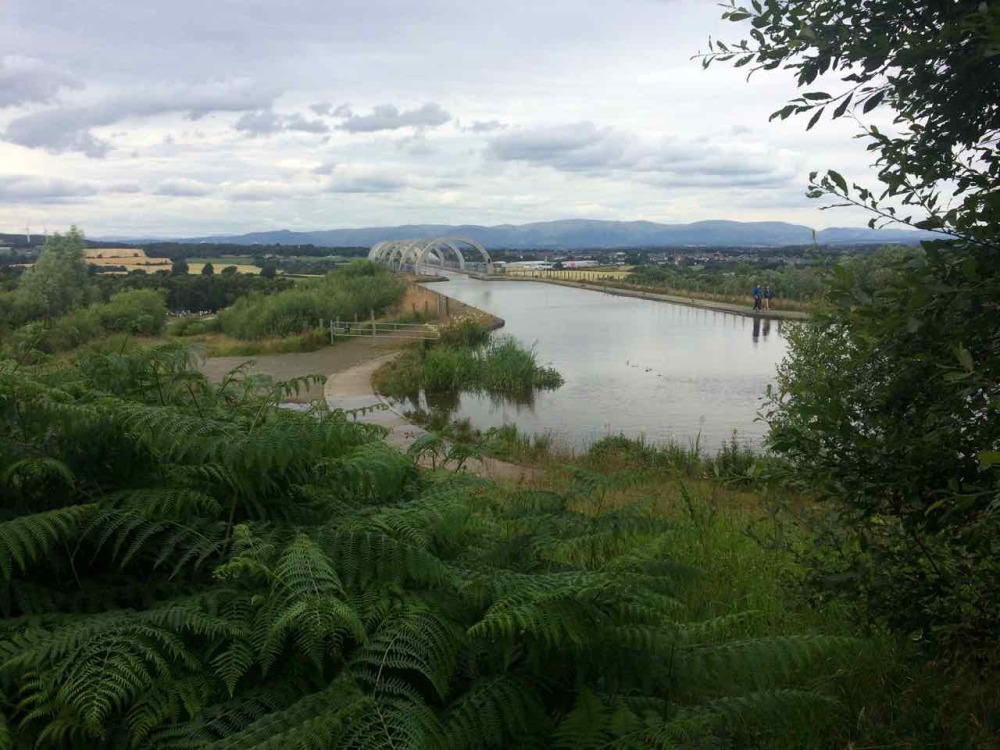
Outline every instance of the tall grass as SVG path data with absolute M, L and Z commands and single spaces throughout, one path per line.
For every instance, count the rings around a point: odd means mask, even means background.
M 304 333 L 316 327 L 319 321 L 336 319 L 349 320 L 356 317 L 366 317 L 373 312 L 377 315 L 400 303 L 405 292 L 406 282 L 386 269 L 368 261 L 357 261 L 320 279 L 302 281 L 292 289 L 272 295 L 252 294 L 238 300 L 232 305 L 219 313 L 219 324 L 222 331 L 228 335 L 243 340 L 253 340 Z
M 485 345 L 475 349 L 443 347 L 434 348 L 427 352 L 423 362 L 422 383 L 427 390 L 450 390 L 483 391 L 491 393 L 522 393 L 537 389 L 556 388 L 564 382 L 560 374 L 552 368 L 540 366 L 535 350 L 526 348 L 511 336 L 491 337 Z
M 421 390 L 436 394 L 467 392 L 483 392 L 494 395 L 528 398 L 537 389 L 554 389 L 563 383 L 563 377 L 554 369 L 540 364 L 535 350 L 524 346 L 513 337 L 492 335 L 487 327 L 476 321 L 466 320 L 442 330 L 441 339 L 433 345 L 426 341 L 422 348 L 412 348 L 375 374 L 374 385 L 380 393 L 395 398 L 415 398 Z

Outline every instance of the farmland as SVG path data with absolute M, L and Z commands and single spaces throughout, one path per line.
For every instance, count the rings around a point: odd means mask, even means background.
M 160 270 L 170 270 L 172 264 L 169 259 L 148 257 L 143 250 L 135 248 L 92 248 L 84 251 L 86 264 L 103 268 L 110 267 L 123 267 L 129 270 L 143 270 L 147 272 L 154 272 Z

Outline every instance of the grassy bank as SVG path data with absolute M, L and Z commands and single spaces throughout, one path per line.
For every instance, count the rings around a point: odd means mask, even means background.
M 411 397 L 423 390 L 442 393 L 469 392 L 486 392 L 491 394 L 526 395 L 537 389 L 556 388 L 562 384 L 562 377 L 556 370 L 539 364 L 536 353 L 520 344 L 513 337 L 493 334 L 481 323 L 468 319 L 444 328 L 439 342 L 412 347 L 375 374 L 373 384 L 378 392 L 393 399 Z

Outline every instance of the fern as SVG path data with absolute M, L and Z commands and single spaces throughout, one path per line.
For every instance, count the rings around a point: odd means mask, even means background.
M 74 539 L 81 525 L 95 511 L 95 505 L 76 505 L 50 511 L 23 516 L 0 524 L 0 570 L 5 580 L 10 580 L 15 572 L 15 565 L 23 572 L 27 571 L 29 566 L 51 557 L 56 547 L 61 545 L 64 549 Z
M 160 748 L 573 748 L 705 747 L 763 737 L 835 714 L 827 697 L 810 689 L 858 650 L 854 641 L 809 635 L 759 638 L 769 624 L 749 611 L 694 621 L 682 602 L 698 599 L 697 573 L 670 558 L 678 533 L 644 501 L 622 502 L 621 490 L 633 488 L 642 476 L 571 470 L 566 492 L 506 490 L 480 480 L 424 471 L 380 440 L 382 432 L 322 406 L 301 414 L 276 408 L 281 396 L 299 387 L 236 373 L 217 388 L 192 369 L 189 355 L 174 347 L 87 356 L 72 368 L 0 370 L 0 471 L 13 498 L 0 525 L 0 684 L 5 698 L 0 719 L 0 750 L 5 746 Z
M 368 671 L 360 672 L 376 693 L 394 673 L 411 672 L 421 676 L 435 691 L 440 699 L 444 699 L 448 693 L 452 673 L 455 668 L 459 651 L 463 643 L 463 636 L 460 630 L 430 612 L 411 609 L 386 619 L 364 647 L 352 658 L 352 665 L 368 667 Z
M 209 745 L 214 750 L 247 750 L 251 748 L 258 750 L 301 750 L 332 747 L 343 732 L 345 723 L 359 716 L 370 707 L 371 700 L 345 674 L 324 690 L 306 696 L 284 709 L 268 713 L 241 730 Z
M 449 706 L 444 718 L 445 745 L 452 750 L 467 750 L 511 746 L 523 746 L 522 742 L 532 734 L 545 733 L 547 721 L 538 685 L 527 679 L 508 674 L 501 674 L 476 681 Z

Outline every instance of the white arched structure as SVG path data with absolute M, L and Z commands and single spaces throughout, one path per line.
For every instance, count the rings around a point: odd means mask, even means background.
M 493 264 L 488 252 L 481 244 L 471 239 L 460 237 L 437 237 L 429 238 L 383 241 L 373 246 L 368 254 L 369 259 L 387 266 L 392 270 L 419 273 L 422 266 L 448 267 L 488 274 L 493 273 Z

